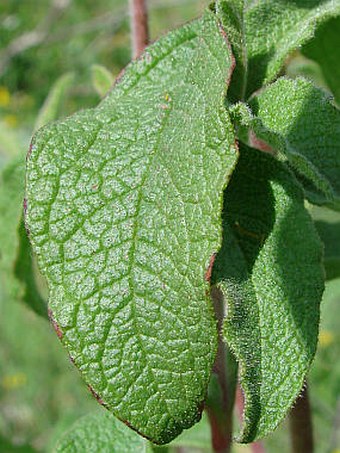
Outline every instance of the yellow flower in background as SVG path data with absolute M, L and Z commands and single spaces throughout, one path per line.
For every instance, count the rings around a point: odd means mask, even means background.
M 18 123 L 17 116 L 13 114 L 7 114 L 9 115 L 5 115 L 3 119 L 6 125 L 8 125 L 10 127 L 16 127 Z
M 8 106 L 10 102 L 11 96 L 8 90 L 5 86 L 0 86 L 0 107 L 6 107 Z
M 16 373 L 18 374 L 8 375 L 3 377 L 1 383 L 2 387 L 7 390 L 10 390 L 23 386 L 27 383 L 27 378 L 26 374 L 22 373 Z
M 335 339 L 334 335 L 332 332 L 328 331 L 321 331 L 319 335 L 319 343 L 320 347 L 326 347 L 333 343 Z M 340 453 L 340 451 L 338 452 Z

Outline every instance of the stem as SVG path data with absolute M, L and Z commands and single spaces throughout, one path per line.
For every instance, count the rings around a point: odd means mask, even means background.
M 148 23 L 148 17 L 146 4 L 146 0 L 130 0 L 130 10 L 131 24 L 132 40 L 133 58 L 137 58 L 143 51 L 148 44 L 149 40 Z
M 292 453 L 313 453 L 314 449 L 313 432 L 311 409 L 310 405 L 308 388 L 305 387 L 301 395 L 297 400 L 295 405 L 292 409 L 290 415 L 290 431 L 292 447 Z
M 206 405 L 206 410 L 209 420 L 211 428 L 213 452 L 218 453 L 229 453 L 231 448 L 232 434 L 232 412 L 234 403 L 235 385 L 237 372 L 237 368 L 235 362 L 222 338 L 221 333 L 222 325 L 224 317 L 224 303 L 222 294 L 218 289 L 213 288 L 211 294 L 215 309 L 218 325 L 219 336 L 218 341 L 218 349 L 209 390 L 210 392 Z

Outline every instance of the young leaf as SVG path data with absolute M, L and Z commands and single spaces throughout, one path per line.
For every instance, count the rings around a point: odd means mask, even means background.
M 227 306 L 227 315 L 224 332 L 226 340 L 239 362 L 241 383 L 245 396 L 244 424 L 238 439 L 242 442 L 250 442 L 262 437 L 274 429 L 284 417 L 298 395 L 316 350 L 319 319 L 319 305 L 323 290 L 322 247 L 310 217 L 305 209 L 301 191 L 292 174 L 282 163 L 270 156 L 242 145 L 240 159 L 225 193 L 223 216 L 224 239 L 222 247 L 216 258 L 212 281 L 223 292 Z
M 60 439 L 55 448 L 55 453 L 72 453 L 89 452 L 112 453 L 145 453 L 150 452 L 147 442 L 110 414 L 104 412 L 100 413 L 90 414 L 83 417 L 75 423 L 67 433 Z
M 112 75 L 108 69 L 103 66 L 95 64 L 91 66 L 92 83 L 95 89 L 100 97 L 104 97 L 113 85 L 114 83 L 114 79 Z
M 332 105 L 326 94 L 313 86 L 313 84 L 303 79 L 290 80 L 285 78 L 281 78 L 257 94 L 250 101 L 255 117 L 243 106 L 233 108 L 238 110 L 240 123 L 253 129 L 257 137 L 284 154 L 294 169 L 302 176 L 301 181 L 304 185 L 307 198 L 313 203 L 326 205 L 334 209 L 340 210 L 340 111 Z
M 20 221 L 17 233 L 19 240 L 14 270 L 16 277 L 23 287 L 23 300 L 34 312 L 43 317 L 47 318 L 47 302 L 42 297 L 38 288 L 35 275 L 31 247 L 24 224 L 23 216 Z
M 328 87 L 321 69 L 318 63 L 314 61 L 307 58 L 300 54 L 299 54 L 290 60 L 285 69 L 285 73 L 287 77 L 291 79 L 295 79 L 299 77 L 309 80 L 317 87 L 322 89 L 325 91 L 329 91 Z
M 340 63 L 339 59 L 340 37 L 340 16 L 329 21 L 318 30 L 313 40 L 310 41 L 302 50 L 303 53 L 310 58 L 318 63 L 321 67 L 324 77 L 338 104 L 340 105 Z
M 325 264 L 326 276 L 327 280 L 334 279 L 340 277 L 340 222 L 334 223 L 329 223 L 321 220 L 315 222 L 315 225 L 322 241 L 324 243 L 325 249 L 324 266 Z
M 313 37 L 318 26 L 333 16 L 340 15 L 340 0 L 334 0 L 261 0 L 257 1 L 247 0 L 244 26 L 248 56 L 247 94 L 249 95 L 263 85 L 272 81 L 278 74 L 287 56 L 294 50 L 308 41 Z
M 167 35 L 146 50 L 140 59 L 132 63 L 107 97 L 97 108 L 81 112 L 66 120 L 43 128 L 34 138 L 27 166 L 27 206 L 26 220 L 42 273 L 47 276 L 50 292 L 50 308 L 58 334 L 85 379 L 102 404 L 145 436 L 157 443 L 167 443 L 199 419 L 216 353 L 216 327 L 205 274 L 211 257 L 221 245 L 220 217 L 223 190 L 236 162 L 235 140 L 231 124 L 223 105 L 226 90 L 233 64 L 231 52 L 213 13 L 207 12 L 202 18 Z
M 35 131 L 41 127 L 51 121 L 55 120 L 58 116 L 61 104 L 64 99 L 67 92 L 72 84 L 74 80 L 74 73 L 66 73 L 59 78 L 55 83 L 50 91 L 48 96 L 39 112 L 35 125 Z
M 1 220 L 0 225 L 0 269 L 1 277 L 11 281 L 11 285 L 17 297 L 24 302 L 38 314 L 47 318 L 47 305 L 42 298 L 36 285 L 30 247 L 26 234 L 22 217 L 24 192 L 24 186 L 25 164 L 23 156 L 14 159 L 7 165 L 0 175 L 0 216 Z

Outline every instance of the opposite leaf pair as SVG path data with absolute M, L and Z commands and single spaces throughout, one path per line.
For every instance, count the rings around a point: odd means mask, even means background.
M 211 278 L 225 295 L 228 311 L 224 333 L 241 366 L 240 375 L 246 398 L 245 422 L 240 441 L 249 442 L 275 428 L 297 396 L 315 352 L 322 290 L 321 245 L 303 203 L 303 194 L 293 174 L 284 164 L 240 144 L 240 160 L 233 126 L 225 105 L 226 89 L 231 79 L 234 61 L 225 33 L 230 37 L 237 63 L 246 71 L 259 53 L 246 52 L 239 23 L 250 22 L 261 2 L 221 2 L 216 3 L 216 15 L 209 10 L 198 20 L 162 38 L 147 49 L 140 59 L 131 64 L 105 100 L 95 109 L 83 111 L 63 121 L 43 128 L 34 137 L 27 161 L 26 222 L 41 270 L 49 283 L 51 315 L 64 344 L 82 375 L 102 404 L 144 436 L 157 443 L 167 443 L 198 420 L 203 407 L 217 346 L 217 329 L 209 293 L 211 288 L 205 277 L 211 257 L 219 251 Z M 245 106 L 247 114 L 239 120 L 242 125 L 264 133 L 262 139 L 274 138 L 275 143 L 290 150 L 291 136 L 259 111 L 257 119 Z M 242 100 L 237 81 L 243 79 L 243 94 L 259 84 L 248 85 L 253 78 L 232 79 L 231 99 Z M 278 50 L 265 79 L 272 80 L 281 65 L 283 50 Z M 230 20 L 223 8 L 229 8 L 238 20 Z M 235 45 L 235 37 L 241 40 L 240 46 Z M 331 10 L 325 6 L 325 19 Z

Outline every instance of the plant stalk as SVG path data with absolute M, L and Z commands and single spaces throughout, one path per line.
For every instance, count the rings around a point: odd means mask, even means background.
M 132 48 L 133 58 L 138 58 L 148 44 L 149 40 L 148 18 L 146 2 L 148 0 L 130 0 L 130 12 L 132 43 Z
M 312 418 L 311 409 L 308 390 L 306 385 L 301 395 L 296 402 L 290 413 L 290 432 L 292 448 L 292 453 L 313 453 L 314 449 Z
M 234 403 L 236 377 L 237 375 L 237 366 L 224 341 L 221 334 L 224 315 L 224 303 L 222 294 L 218 289 L 213 288 L 211 294 L 218 323 L 219 338 L 218 339 L 218 349 L 209 390 L 209 393 L 205 408 L 210 422 L 212 439 L 212 445 L 214 453 L 229 453 L 231 448 L 232 438 L 232 415 Z

